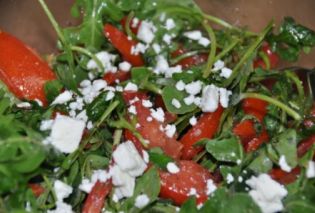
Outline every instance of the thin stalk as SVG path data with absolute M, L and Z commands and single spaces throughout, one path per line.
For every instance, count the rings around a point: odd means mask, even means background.
M 88 50 L 84 48 L 77 46 L 71 46 L 71 50 L 78 52 L 79 52 L 86 55 L 95 61 L 95 62 L 101 71 L 105 71 L 103 70 L 105 69 L 102 63 L 95 55 L 95 54 L 92 53 Z
M 222 58 L 234 48 L 240 41 L 237 39 L 234 40 L 224 49 L 216 56 L 214 61 L 217 61 Z
M 223 82 L 223 87 L 225 87 L 229 86 L 238 75 L 240 70 L 244 65 L 248 59 L 252 56 L 254 52 L 260 45 L 264 39 L 267 34 L 269 33 L 273 26 L 273 21 L 271 21 L 258 37 L 247 50 L 243 56 L 240 60 L 235 66 L 231 75 L 228 79 Z
M 114 146 L 119 144 L 122 136 L 123 130 L 121 129 L 116 129 L 114 133 L 113 140 L 113 144 Z
M 303 101 L 305 96 L 304 91 L 303 83 L 302 82 L 299 78 L 294 72 L 290 71 L 286 71 L 285 73 L 287 77 L 291 79 L 294 83 L 296 85 L 299 96 L 299 99 L 302 103 Z
M 256 98 L 262 100 L 263 100 L 278 107 L 284 111 L 293 118 L 298 121 L 300 121 L 302 118 L 299 114 L 285 104 L 275 99 L 265 95 L 257 93 L 242 93 L 240 96 L 240 100 L 247 98 Z
M 207 50 L 196 50 L 188 52 L 182 54 L 179 56 L 175 58 L 170 59 L 170 64 L 173 65 L 177 64 L 177 63 L 186 58 L 196 55 L 200 53 L 206 53 L 210 51 Z
M 204 22 L 203 25 L 205 29 L 208 33 L 211 43 L 209 57 L 208 55 L 208 60 L 204 70 L 203 71 L 203 78 L 208 78 L 212 70 L 212 67 L 215 61 L 215 57 L 217 45 L 216 40 L 215 34 L 213 30 L 208 24 L 207 22 Z
M 130 28 L 130 24 L 134 16 L 134 12 L 132 10 L 128 15 L 127 17 L 125 26 L 123 26 L 128 36 L 134 39 L 136 38 L 134 34 L 133 33 Z

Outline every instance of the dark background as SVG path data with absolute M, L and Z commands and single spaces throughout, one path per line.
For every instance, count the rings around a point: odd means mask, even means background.
M 195 0 L 206 12 L 219 17 L 235 25 L 247 26 L 252 30 L 258 32 L 273 18 L 278 24 L 284 16 L 293 16 L 299 22 L 315 30 L 315 0 Z M 42 54 L 50 53 L 55 50 L 56 36 L 48 20 L 44 14 L 37 0 L 0 0 L 0 30 L 4 30 L 13 34 L 38 51 Z M 62 26 L 66 26 L 77 23 L 77 20 L 71 19 L 69 10 L 74 0 L 46 0 L 47 3 L 57 20 Z M 315 67 L 315 50 L 312 54 L 305 56 L 300 60 L 299 64 L 308 67 Z

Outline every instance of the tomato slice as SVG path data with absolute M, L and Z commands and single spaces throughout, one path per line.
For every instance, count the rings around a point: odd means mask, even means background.
M 8 87 L 11 92 L 18 98 L 23 99 L 33 100 L 37 99 L 46 104 L 47 102 L 44 91 L 44 86 L 47 81 L 53 80 L 56 78 L 54 73 L 49 67 L 47 63 L 42 60 L 42 59 L 19 40 L 11 35 L 0 30 L 0 80 L 4 82 Z
M 207 62 L 208 58 L 208 54 L 204 53 L 203 53 L 192 56 L 188 57 L 187 57 L 179 61 L 176 65 L 181 65 L 183 69 L 186 69 L 195 66 L 200 65 L 206 62 Z M 174 58 L 179 56 L 185 53 L 186 51 L 183 47 L 180 47 L 170 55 Z
M 132 47 L 136 46 L 137 42 L 133 40 L 129 40 L 127 36 L 121 31 L 112 25 L 110 24 L 105 24 L 104 29 L 104 33 L 105 35 L 115 48 L 120 52 L 124 59 L 130 63 L 134 66 L 140 66 L 144 65 L 143 59 L 142 59 L 141 55 L 135 55 L 131 54 Z
M 302 157 L 313 145 L 314 143 L 315 145 L 315 135 L 313 135 L 301 141 L 298 145 L 297 151 L 298 157 Z
M 133 92 L 126 92 L 126 90 L 123 94 L 125 102 L 130 106 L 130 101 L 137 97 L 140 100 L 133 103 L 136 109 L 137 115 L 136 115 L 139 126 L 137 130 L 143 137 L 145 139 L 149 141 L 148 148 L 159 147 L 168 155 L 176 159 L 180 158 L 182 148 L 182 144 L 177 141 L 176 139 L 167 137 L 167 135 L 160 128 L 163 123 L 160 122 L 154 119 L 153 118 L 151 122 L 146 119 L 151 116 L 150 110 L 142 105 L 142 100 L 149 100 L 145 93 Z
M 108 72 L 103 76 L 103 79 L 108 83 L 106 84 L 111 85 L 115 84 L 115 81 L 118 80 L 120 81 L 118 82 L 122 82 L 125 81 L 129 79 L 131 75 L 130 72 L 126 72 L 122 71 L 118 70 L 120 71 L 114 72 L 116 73 Z
M 277 67 L 277 66 L 279 62 L 279 58 L 278 54 L 272 51 L 269 45 L 270 44 L 265 44 L 261 47 L 261 51 L 265 53 L 268 57 L 271 69 Z M 260 58 L 257 58 L 254 62 L 254 68 L 260 67 L 264 69 L 266 69 L 266 65 L 264 61 Z
M 270 174 L 271 178 L 282 184 L 286 185 L 294 182 L 297 178 L 300 173 L 301 170 L 300 167 L 296 167 L 290 172 L 286 172 L 282 170 L 279 168 L 273 168 L 269 174 Z
M 215 112 L 211 113 L 206 113 L 202 114 L 198 121 L 196 125 L 195 125 L 190 129 L 188 131 L 180 140 L 180 141 L 184 146 L 182 157 L 182 159 L 189 160 L 191 159 L 203 149 L 202 147 L 194 147 L 193 145 L 203 138 L 207 138 L 211 139 L 215 134 L 217 130 L 220 123 L 220 119 L 223 112 L 223 108 L 220 106 Z
M 245 151 L 246 152 L 251 152 L 257 150 L 264 142 L 268 142 L 269 138 L 269 136 L 266 130 L 264 129 L 260 135 L 256 137 L 253 138 L 247 142 L 243 143 L 245 142 L 242 141 Z
M 262 100 L 254 98 L 247 98 L 243 100 L 242 104 L 242 108 L 246 114 L 252 115 L 256 117 L 261 123 L 264 117 L 267 113 L 267 109 L 268 103 Z
M 133 25 L 134 17 L 130 22 L 130 23 L 129 27 L 131 31 L 135 34 L 137 34 L 140 26 L 141 25 L 141 21 L 139 19 L 138 23 L 135 24 L 137 25 Z M 125 28 L 128 16 L 125 16 L 120 22 L 123 28 Z
M 100 213 L 105 203 L 105 199 L 110 192 L 112 188 L 112 185 L 111 180 L 106 180 L 108 181 L 104 182 L 97 181 L 91 191 L 88 195 L 83 207 L 82 212 L 83 213 Z
M 32 184 L 28 184 L 28 185 L 31 189 L 33 193 L 35 196 L 36 197 L 38 197 L 45 192 L 45 188 L 39 184 L 35 183 L 30 183 Z
M 206 201 L 208 197 L 206 191 L 207 193 L 207 180 L 208 180 L 213 178 L 209 171 L 204 168 L 200 165 L 192 161 L 182 160 L 177 164 L 180 169 L 178 173 L 173 174 L 165 171 L 160 171 L 161 185 L 160 196 L 161 198 L 170 199 L 177 205 L 181 205 L 189 198 L 191 190 L 195 190 L 196 194 L 197 202 L 198 204 L 202 203 Z
M 238 136 L 240 137 L 241 141 L 248 141 L 255 137 L 256 136 L 256 132 L 253 121 L 251 120 L 245 120 L 235 125 L 235 127 L 233 129 L 233 133 Z

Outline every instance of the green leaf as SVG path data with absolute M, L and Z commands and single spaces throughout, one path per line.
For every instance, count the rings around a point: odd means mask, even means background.
M 108 101 L 106 101 L 106 99 L 108 92 L 103 92 L 98 96 L 86 107 L 86 111 L 87 115 L 92 122 L 97 121 L 103 114 L 106 110 L 109 105 L 110 102 Z
M 290 167 L 295 168 L 297 165 L 297 159 L 298 161 L 297 152 L 297 135 L 295 130 L 293 129 L 289 129 L 287 130 L 276 137 L 272 139 L 273 143 L 272 143 L 274 148 L 277 152 L 279 155 L 279 157 L 283 155 L 285 156 L 286 161 Z
M 150 162 L 151 162 L 159 167 L 163 169 L 166 169 L 166 167 L 169 162 L 173 162 L 174 160 L 170 157 L 164 154 L 162 150 L 160 149 L 159 148 L 160 152 L 156 150 L 156 148 L 149 150 L 149 158 Z
M 179 213 L 197 213 L 198 211 L 196 207 L 196 197 L 194 196 L 192 197 L 191 197 L 182 205 L 180 210 Z
M 152 73 L 148 68 L 144 67 L 134 67 L 136 68 L 132 68 L 131 73 L 131 78 L 135 84 L 139 85 L 140 88 L 147 82 L 149 78 Z
M 54 81 L 49 81 L 45 83 L 44 87 L 45 95 L 49 103 L 53 102 L 58 95 L 59 95 L 61 90 L 63 87 L 59 80 L 52 80 Z
M 265 149 L 260 149 L 258 153 L 257 152 L 258 156 L 250 163 L 249 167 L 250 169 L 257 173 L 266 173 L 272 169 L 273 163 L 269 158 L 267 154 Z
M 184 103 L 183 99 L 189 95 L 187 93 L 183 91 L 179 91 L 173 86 L 166 86 L 162 91 L 162 97 L 167 110 L 172 113 L 179 114 L 184 114 L 190 112 L 191 112 L 196 109 L 197 106 L 195 104 L 187 105 Z M 175 107 L 172 103 L 173 99 L 175 99 L 179 102 L 181 106 L 179 108 Z
M 231 162 L 235 163 L 239 160 L 243 160 L 243 148 L 242 146 L 236 137 L 232 137 L 230 138 L 222 139 L 218 139 L 208 140 L 206 147 L 207 152 L 209 152 L 216 160 L 226 162 Z
M 154 167 L 152 167 L 142 176 L 137 180 L 135 189 L 134 193 L 132 197 L 128 198 L 123 202 L 122 202 L 120 210 L 123 211 L 132 213 L 141 212 L 141 209 L 138 208 L 134 206 L 136 198 L 140 195 L 143 194 L 147 195 L 150 201 L 149 201 L 148 205 L 154 202 L 158 197 L 160 190 L 160 180 L 157 169 Z

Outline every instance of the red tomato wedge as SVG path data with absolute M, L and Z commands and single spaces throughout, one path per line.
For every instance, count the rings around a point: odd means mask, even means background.
M 202 147 L 193 147 L 193 145 L 203 138 L 207 138 L 211 139 L 215 134 L 217 130 L 220 123 L 220 119 L 223 112 L 223 108 L 220 106 L 215 112 L 211 113 L 206 113 L 202 114 L 198 121 L 196 125 L 195 125 L 184 134 L 180 141 L 184 146 L 183 152 L 182 155 L 182 159 L 189 160 L 191 159 L 203 149 Z
M 44 84 L 48 81 L 56 79 L 54 72 L 49 68 L 48 64 L 41 59 L 37 55 L 18 39 L 7 33 L 0 31 L 0 80 L 4 82 L 8 87 L 11 92 L 17 97 L 21 99 L 25 99 L 32 100 L 38 99 L 45 104 L 47 103 L 44 91 Z
M 35 197 L 39 197 L 41 194 L 45 192 L 45 188 L 39 184 L 35 183 L 31 183 L 33 184 L 28 184 L 29 188 L 30 187 L 32 191 L 35 196 Z
M 206 62 L 207 62 L 208 58 L 208 54 L 204 53 L 200 54 L 199 54 L 185 58 L 179 61 L 176 65 L 181 65 L 183 69 L 185 69 L 202 64 Z M 179 48 L 170 55 L 174 58 L 179 56 L 185 53 L 187 51 L 182 47 Z
M 104 33 L 105 35 L 115 48 L 120 52 L 124 59 L 130 63 L 134 66 L 140 66 L 144 65 L 144 62 L 141 56 L 142 55 L 135 55 L 131 54 L 132 46 L 136 46 L 137 42 L 132 40 L 129 40 L 127 36 L 121 31 L 112 25 L 110 24 L 105 24 L 104 29 Z
M 264 129 L 260 135 L 256 137 L 253 138 L 247 142 L 243 143 L 244 148 L 246 152 L 251 152 L 257 150 L 264 142 L 268 142 L 269 140 L 269 135 L 268 135 L 266 130 Z
M 146 119 L 151 116 L 150 108 L 143 107 L 142 100 L 147 100 L 148 98 L 144 93 L 134 92 L 124 92 L 123 94 L 125 102 L 129 105 L 132 100 L 137 97 L 140 100 L 133 103 L 136 109 L 137 115 L 136 114 L 138 124 L 141 126 L 136 129 L 143 137 L 145 139 L 149 141 L 148 148 L 159 147 L 168 155 L 176 159 L 180 158 L 182 148 L 182 144 L 175 140 L 177 139 L 167 137 L 164 131 L 161 130 L 160 127 L 163 124 L 153 118 L 151 122 Z
M 84 204 L 82 211 L 82 213 L 99 213 L 101 212 L 103 207 L 104 207 L 105 199 L 108 195 L 110 192 L 112 188 L 112 185 L 111 180 L 107 180 L 107 181 L 103 183 L 104 182 L 97 181 L 89 194 Z
M 282 170 L 279 168 L 275 168 L 271 170 L 270 174 L 271 178 L 282 184 L 286 185 L 291 183 L 295 181 L 300 173 L 301 169 L 299 167 L 295 167 L 291 172 L 286 172 Z
M 251 115 L 255 116 L 261 123 L 264 117 L 267 113 L 267 109 L 268 103 L 262 100 L 254 98 L 245 98 L 242 103 L 242 107 L 245 113 Z
M 115 81 L 118 80 L 119 80 L 119 82 L 125 81 L 129 79 L 131 75 L 130 72 L 118 71 L 114 73 L 110 72 L 107 72 L 103 77 L 103 79 L 108 83 L 106 84 L 111 85 L 115 84 Z
M 181 170 L 177 173 L 173 174 L 165 171 L 160 171 L 161 185 L 160 196 L 161 198 L 170 199 L 177 205 L 181 205 L 189 198 L 189 194 L 191 190 L 195 190 L 197 194 L 196 196 L 198 204 L 205 202 L 208 198 L 207 193 L 207 180 L 212 179 L 213 178 L 209 171 L 204 168 L 200 165 L 192 161 L 180 160 L 177 165 Z
M 270 66 L 271 69 L 277 67 L 277 66 L 279 62 L 279 58 L 278 54 L 272 51 L 269 45 L 270 44 L 265 44 L 261 47 L 261 51 L 267 55 L 269 60 Z M 257 58 L 254 62 L 254 68 L 260 67 L 266 69 L 266 65 L 262 58 Z
M 131 31 L 135 34 L 137 34 L 140 26 L 141 25 L 141 21 L 139 20 L 137 23 L 133 24 L 133 23 L 135 19 L 133 19 L 135 18 L 131 19 L 129 27 Z M 126 15 L 120 22 L 123 28 L 124 30 L 126 25 L 127 19 L 128 18 Z
M 302 157 L 313 145 L 314 143 L 315 145 L 315 135 L 313 135 L 301 141 L 298 145 L 297 151 L 298 157 Z

